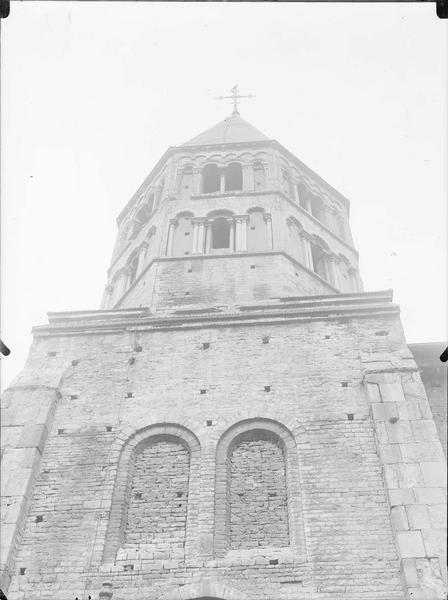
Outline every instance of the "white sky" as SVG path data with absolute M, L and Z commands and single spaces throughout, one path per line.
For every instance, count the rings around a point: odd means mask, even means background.
M 351 201 L 351 223 L 366 291 L 393 287 L 409 342 L 443 340 L 446 336 L 447 51 L 447 24 L 436 17 L 434 3 L 226 3 L 12 2 L 10 15 L 2 24 L 2 338 L 13 353 L 2 360 L 3 388 L 22 367 L 31 342 L 30 327 L 47 322 L 46 311 L 98 309 L 115 235 L 116 216 L 168 146 L 184 142 L 229 115 L 230 105 L 214 99 L 238 83 L 242 92 L 258 96 L 241 104 L 241 115 L 267 135 L 278 140 Z

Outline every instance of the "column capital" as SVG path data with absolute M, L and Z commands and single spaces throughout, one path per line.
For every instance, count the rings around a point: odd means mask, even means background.
M 249 215 L 247 214 L 243 214 L 245 215 L 235 215 L 235 216 L 231 218 L 236 221 L 242 222 L 246 221 L 246 223 L 249 219 Z
M 266 223 L 267 222 L 272 220 L 272 217 L 271 213 L 263 213 L 263 219 Z
M 174 226 L 172 227 L 177 227 L 179 222 L 177 218 L 173 218 L 169 220 L 170 225 Z

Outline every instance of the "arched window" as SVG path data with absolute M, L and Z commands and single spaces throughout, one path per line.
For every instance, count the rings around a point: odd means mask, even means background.
M 225 176 L 225 191 L 238 191 L 242 190 L 242 168 L 240 163 L 234 162 L 228 165 L 226 169 Z
M 136 278 L 139 258 L 138 253 L 134 253 L 130 259 L 128 263 L 128 287 L 133 283 Z
M 189 200 L 193 191 L 194 175 L 191 167 L 187 165 L 184 169 L 181 176 L 180 187 L 180 200 Z
M 214 249 L 226 249 L 230 248 L 230 224 L 227 218 L 223 217 L 216 217 L 212 223 L 211 230 L 212 235 L 211 246 Z
M 148 201 L 147 199 L 148 215 L 149 215 L 152 213 L 155 207 L 155 200 L 154 195 L 152 192 L 149 196 Z
M 177 217 L 177 226 L 174 231 L 173 249 L 172 252 L 174 256 L 186 255 L 191 254 L 192 250 L 193 229 L 193 225 L 191 220 L 193 216 L 193 213 L 188 212 L 182 213 Z
M 164 423 L 152 426 L 133 433 L 121 449 L 113 492 L 113 497 L 104 546 L 103 561 L 125 560 L 130 549 L 145 549 L 149 553 L 163 550 L 169 560 L 197 555 L 197 508 L 199 504 L 200 448 L 197 438 L 188 430 L 174 424 Z
M 256 251 L 265 250 L 267 247 L 267 239 L 266 222 L 264 216 L 264 210 L 260 208 L 255 208 L 248 211 L 249 213 L 248 229 L 247 234 L 247 251 Z
M 276 434 L 260 429 L 255 429 L 238 435 L 229 449 L 229 518 L 229 527 L 230 549 L 266 547 L 282 547 L 289 546 L 288 510 L 285 461 L 282 442 Z
M 202 171 L 202 192 L 207 193 L 220 192 L 220 176 L 218 168 L 216 164 L 209 164 L 205 165 Z
M 281 172 L 281 176 L 282 180 L 281 182 L 282 186 L 282 190 L 287 197 L 291 199 L 295 198 L 294 197 L 290 175 L 288 171 L 284 168 L 283 168 Z
M 313 268 L 314 272 L 324 279 L 329 280 L 328 276 L 326 262 L 326 255 L 321 245 L 317 243 L 312 245 L 311 250 L 313 264 Z
M 324 222 L 324 218 L 323 209 L 324 204 L 320 198 L 316 196 L 311 196 L 309 199 L 310 203 L 310 207 L 311 213 L 315 218 L 322 222 Z
M 160 435 L 149 439 L 133 457 L 126 523 L 124 534 L 124 548 L 143 544 L 158 550 L 162 549 L 170 555 L 182 555 L 185 542 L 189 479 L 190 456 L 187 446 L 177 437 Z
M 297 189 L 299 204 L 304 210 L 309 211 L 310 209 L 308 198 L 308 191 L 306 187 L 303 183 L 298 183 L 297 185 Z
M 255 191 L 265 190 L 265 171 L 263 165 L 259 162 L 255 162 L 253 166 L 254 178 L 254 183 Z
M 138 209 L 133 219 L 133 223 L 131 231 L 130 238 L 131 239 L 135 238 L 140 231 L 146 223 L 150 215 L 150 213 L 148 205 L 146 203 Z

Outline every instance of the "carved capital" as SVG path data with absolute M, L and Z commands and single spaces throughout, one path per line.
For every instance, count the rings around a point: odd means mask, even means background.
M 177 218 L 173 218 L 169 220 L 170 225 L 174 228 L 178 226 L 179 223 Z
M 263 213 L 263 220 L 266 222 L 270 222 L 272 219 L 272 217 L 270 213 Z

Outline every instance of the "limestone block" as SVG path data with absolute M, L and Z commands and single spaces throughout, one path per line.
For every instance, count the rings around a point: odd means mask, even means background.
M 420 442 L 400 443 L 399 447 L 404 461 L 408 462 L 435 461 L 444 460 L 443 453 L 440 443 L 436 440 L 429 442 Z
M 379 389 L 379 385 L 375 383 L 367 383 L 367 391 L 369 399 L 371 403 L 379 403 L 382 401 Z
M 11 447 L 16 447 L 21 435 L 23 428 L 22 426 L 2 426 L 1 431 L 0 439 L 2 448 Z
M 417 420 L 411 422 L 414 440 L 423 442 L 437 440 L 438 438 L 437 430 L 434 421 L 429 419 L 423 419 Z
M 389 501 L 391 506 L 405 505 L 414 503 L 415 501 L 413 490 L 409 489 L 388 489 Z
M 444 487 L 415 487 L 414 491 L 416 498 L 417 503 L 422 504 L 437 504 L 444 503 L 446 498 L 446 493 Z
M 419 582 L 418 580 L 418 576 L 416 568 L 416 559 L 412 558 L 404 558 L 402 561 L 402 567 L 404 576 L 408 587 L 414 586 L 418 586 Z
M 406 509 L 402 506 L 396 506 L 391 508 L 391 518 L 394 529 L 397 531 L 409 530 L 409 526 L 406 514 Z
M 443 530 L 432 530 L 424 530 L 421 532 L 423 536 L 424 545 L 426 550 L 426 554 L 433 557 L 438 556 L 446 556 L 446 532 Z
M 13 498 L 9 497 L 4 499 L 8 501 L 2 504 L 2 513 L 1 520 L 2 524 L 11 523 L 15 523 L 19 517 L 20 513 L 22 507 L 23 497 Z
M 442 462 L 437 462 L 430 461 L 426 462 L 421 462 L 420 464 L 423 475 L 425 485 L 429 487 L 446 486 L 446 465 Z
M 393 402 L 384 402 L 372 404 L 372 413 L 375 420 L 384 421 L 388 420 L 388 419 L 393 417 L 397 418 L 398 414 L 397 403 Z
M 411 529 L 430 529 L 430 520 L 427 505 L 407 505 L 406 508 L 406 512 L 409 524 Z
M 47 436 L 47 429 L 45 425 L 33 425 L 25 425 L 19 440 L 19 447 L 26 448 L 37 447 L 42 454 L 43 451 L 44 444 Z
M 439 599 L 444 597 L 444 589 L 443 580 L 440 567 L 440 564 L 438 560 L 433 558 L 427 559 L 416 559 L 416 568 L 421 588 L 425 591 L 433 592 L 435 598 Z
M 400 449 L 400 445 L 396 444 L 381 444 L 381 442 L 378 446 L 379 451 L 381 460 L 383 464 L 397 463 L 402 461 L 402 458 Z
M 421 557 L 425 557 L 425 547 L 423 543 L 422 535 L 420 531 L 399 531 L 397 534 L 397 541 L 401 557 L 406 558 Z
M 13 473 L 11 473 L 7 479 L 3 492 L 2 492 L 4 496 L 12 496 L 27 495 L 29 485 L 32 473 L 32 468 L 22 468 L 17 470 Z
M 397 407 L 400 419 L 403 420 L 412 420 L 421 419 L 422 417 L 419 405 L 419 402 L 414 400 L 415 401 L 409 401 L 401 402 L 397 403 Z
M 405 400 L 402 386 L 400 381 L 395 382 L 386 382 L 380 384 L 380 391 L 381 397 L 383 402 L 401 402 Z
M 423 478 L 422 473 L 420 468 L 420 464 L 416 463 L 402 463 L 396 465 L 396 471 L 399 483 L 399 487 L 408 488 L 413 488 L 416 486 L 423 486 Z
M 447 513 L 445 504 L 435 504 L 428 507 L 429 516 L 432 528 L 437 529 L 445 529 L 447 526 Z
M 400 420 L 394 423 L 386 422 L 386 427 L 388 438 L 390 443 L 401 443 L 414 441 L 413 434 L 411 427 L 410 421 L 400 421 Z
M 8 555 L 11 549 L 11 545 L 13 541 L 16 529 L 16 525 L 11 523 L 2 524 L 1 531 L 0 561 L 4 565 L 7 561 Z

